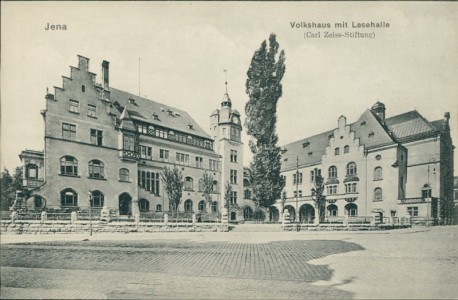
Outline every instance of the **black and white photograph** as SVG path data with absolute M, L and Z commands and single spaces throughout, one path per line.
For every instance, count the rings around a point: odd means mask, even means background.
M 458 299 L 458 180 L 456 150 L 458 127 L 458 6 L 456 2 L 286 1 L 1 1 L 1 104 L 0 299 Z

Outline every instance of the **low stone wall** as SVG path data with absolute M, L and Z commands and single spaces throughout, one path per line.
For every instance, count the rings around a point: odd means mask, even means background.
M 169 223 L 166 225 L 163 223 L 145 223 L 123 222 L 110 222 L 92 221 L 92 229 L 93 233 L 119 233 L 142 232 L 226 232 L 230 230 L 228 224 L 214 223 Z M 77 221 L 72 223 L 67 221 L 48 221 L 44 222 L 36 221 L 19 221 L 14 222 L 8 221 L 1 221 L 1 234 L 43 234 L 66 233 L 85 233 L 89 232 L 90 228 L 89 222 L 85 221 Z
M 348 226 L 340 224 L 330 224 L 310 225 L 286 224 L 282 226 L 284 231 L 372 231 L 385 230 L 406 228 L 410 228 L 412 226 L 409 224 L 400 225 L 384 224 L 380 224 L 376 226 L 369 224 L 349 224 Z

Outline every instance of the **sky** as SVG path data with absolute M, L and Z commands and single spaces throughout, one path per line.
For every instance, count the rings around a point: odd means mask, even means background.
M 451 114 L 452 139 L 457 146 L 458 110 L 458 4 L 453 2 L 244 2 L 47 2 L 1 2 L 1 166 L 11 169 L 21 164 L 18 155 L 25 149 L 44 150 L 44 124 L 40 111 L 44 109 L 46 89 L 53 93 L 53 86 L 62 86 L 62 75 L 70 76 L 70 66 L 78 66 L 77 54 L 90 58 L 90 70 L 100 76 L 102 59 L 110 62 L 110 86 L 185 110 L 205 129 L 209 128 L 209 114 L 220 105 L 224 92 L 224 69 L 228 70 L 228 89 L 234 108 L 244 115 L 244 106 L 248 99 L 245 90 L 246 73 L 254 52 L 273 32 L 286 56 L 286 71 L 282 81 L 283 94 L 278 103 L 278 132 L 280 146 L 336 127 L 339 116 L 343 115 L 352 123 L 377 101 L 385 103 L 387 117 L 416 109 L 430 121 L 442 119 L 445 111 Z M 357 32 L 373 34 L 375 38 L 325 38 L 325 31 L 345 34 Z M 352 28 L 352 23 L 390 23 L 388 28 Z M 331 29 L 296 27 L 293 23 L 330 23 Z M 244 165 L 248 165 L 251 157 L 248 146 L 249 137 L 244 134 L 241 140 L 246 144 Z M 45 30 L 48 24 L 66 25 L 67 30 Z M 347 22 L 349 28 L 335 28 L 336 22 Z M 316 36 L 319 31 L 321 37 L 305 38 L 307 34 Z M 455 154 L 455 170 L 458 163 Z

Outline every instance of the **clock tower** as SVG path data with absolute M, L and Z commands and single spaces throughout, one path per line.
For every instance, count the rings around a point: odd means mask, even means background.
M 220 162 L 221 174 L 221 179 L 218 185 L 220 188 L 221 196 L 220 211 L 224 207 L 225 201 L 226 185 L 229 184 L 232 189 L 230 203 L 230 207 L 228 211 L 228 217 L 230 221 L 243 220 L 243 144 L 241 141 L 241 133 L 242 127 L 240 117 L 240 113 L 232 108 L 232 103 L 227 90 L 227 81 L 226 83 L 226 91 L 221 102 L 221 108 L 214 111 L 211 115 L 210 130 L 210 134 L 214 140 L 214 148 L 216 152 L 220 154 L 221 158 Z

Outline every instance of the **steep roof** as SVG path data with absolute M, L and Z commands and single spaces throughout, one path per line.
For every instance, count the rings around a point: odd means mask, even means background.
M 435 126 L 434 126 L 423 117 L 415 110 L 386 119 L 385 122 L 390 131 L 392 131 L 394 136 L 399 142 L 403 142 L 413 140 L 430 136 L 436 135 L 438 132 Z
M 110 98 L 113 103 L 118 102 L 121 106 L 126 107 L 129 115 L 131 119 L 168 128 L 204 138 L 211 139 L 210 137 L 187 112 L 176 108 L 141 97 L 110 87 Z M 119 117 L 121 113 L 114 113 Z
M 384 122 L 371 111 L 368 108 L 359 118 L 355 123 L 350 124 L 351 129 L 354 133 L 355 137 L 360 139 L 360 143 L 367 149 L 405 142 L 432 136 L 437 134 L 443 124 L 443 120 L 438 120 L 430 123 L 416 111 L 412 111 L 388 118 Z M 335 129 L 282 146 L 287 151 L 282 154 L 282 170 L 291 169 L 296 167 L 296 157 L 298 156 L 299 162 L 299 166 L 319 163 L 329 143 L 329 138 L 333 133 Z
M 288 144 L 283 147 L 287 151 L 282 154 L 282 169 L 290 169 L 296 167 L 296 157 L 298 157 L 298 162 L 299 166 L 312 164 L 321 162 L 321 158 L 324 153 L 329 141 L 329 137 L 333 134 L 333 130 L 327 131 L 320 134 L 316 135 Z
M 351 124 L 351 129 L 355 134 L 355 138 L 360 138 L 360 144 L 364 145 L 367 148 L 371 148 L 391 144 L 395 142 L 387 131 L 380 122 L 380 121 L 370 110 L 366 110 L 355 123 Z

